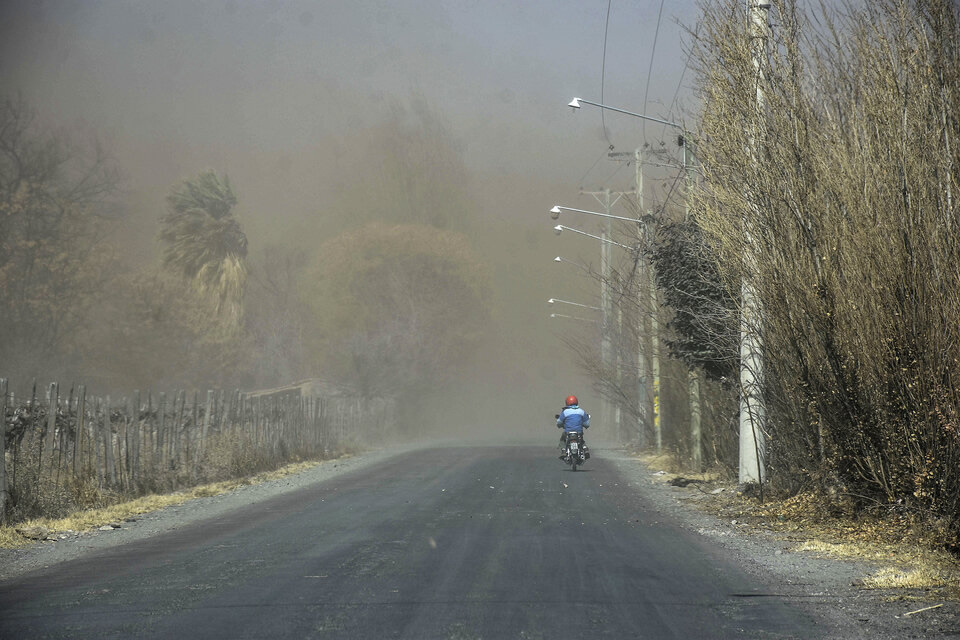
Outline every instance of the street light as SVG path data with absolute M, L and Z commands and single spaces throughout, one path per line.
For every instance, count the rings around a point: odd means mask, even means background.
M 765 444 L 763 440 L 763 429 L 766 422 L 766 410 L 759 383 L 763 374 L 762 341 L 753 325 L 759 312 L 752 287 L 745 278 L 741 285 L 743 300 L 740 323 L 740 383 L 741 387 L 740 410 L 740 456 L 739 473 L 740 481 L 762 483 L 764 472 Z M 688 195 L 686 199 L 686 219 L 690 216 L 689 195 L 692 189 L 692 169 L 688 157 L 687 130 L 679 124 L 576 97 L 567 105 L 574 109 L 579 109 L 583 103 L 676 128 L 681 132 L 677 142 L 683 149 L 683 166 Z M 753 51 L 754 69 L 762 76 L 760 66 L 766 44 L 767 14 L 770 5 L 759 3 L 751 7 L 751 19 L 754 38 L 760 49 Z M 694 459 L 699 463 L 700 447 L 700 429 L 698 424 L 692 425 L 695 451 Z M 695 392 L 699 404 L 699 382 L 696 371 L 690 370 L 691 401 Z M 763 104 L 762 84 L 757 83 L 757 104 Z
M 689 195 L 692 189 L 692 168 L 688 158 L 688 137 L 686 129 L 680 124 L 580 98 L 574 97 L 568 105 L 575 110 L 581 108 L 581 103 L 624 114 L 672 127 L 681 131 L 677 141 L 683 150 L 683 169 L 685 176 L 687 196 L 686 201 L 686 218 L 689 219 Z M 651 351 L 653 372 L 653 420 L 658 454 L 662 448 L 660 421 L 659 392 L 659 363 L 658 346 L 659 320 L 656 314 L 656 287 L 651 276 L 650 287 L 650 297 L 654 304 L 654 309 L 651 315 L 651 339 L 653 343 Z M 698 459 L 700 447 L 699 425 L 693 427 L 694 434 L 695 459 Z M 642 190 L 640 186 L 639 154 L 638 156 L 638 195 L 642 206 Z M 697 373 L 691 369 L 691 390 L 693 390 L 692 382 Z M 643 359 L 642 351 L 638 349 L 638 365 Z M 639 275 L 642 263 L 638 260 L 636 264 Z
M 565 230 L 592 238 L 600 241 L 604 243 L 615 245 L 626 249 L 630 251 L 635 251 L 638 247 L 631 247 L 603 237 L 595 235 L 559 224 L 553 227 L 556 234 L 559 235 Z
M 688 159 L 688 133 L 684 126 L 680 124 L 606 105 L 581 98 L 576 97 L 567 105 L 575 109 L 579 109 L 582 103 L 624 114 L 672 127 L 677 129 L 681 132 L 678 138 L 678 145 L 683 148 L 683 168 L 686 175 L 687 189 L 689 194 L 692 179 L 691 172 L 691 165 Z M 687 204 L 687 217 L 689 217 L 689 204 Z
M 602 314 L 601 329 L 601 359 L 604 369 L 610 364 L 611 345 L 610 340 L 610 299 L 607 291 L 610 273 L 609 260 L 609 246 L 613 245 L 621 247 L 631 252 L 640 252 L 640 246 L 634 247 L 619 243 L 606 237 L 609 231 L 599 236 L 559 224 L 554 227 L 555 234 L 559 235 L 565 230 L 600 241 L 601 245 L 601 295 L 602 305 L 600 310 Z M 618 434 L 620 430 L 619 405 L 615 413 L 614 424 Z M 556 206 L 551 211 L 551 215 L 555 220 L 563 207 Z M 610 400 L 604 395 L 604 414 L 608 415 L 607 409 Z M 610 218 L 615 217 L 608 214 L 596 214 Z M 559 256 L 554 261 L 563 261 Z M 619 373 L 619 365 L 616 368 Z
M 576 97 L 567 105 L 575 109 L 579 109 L 582 103 L 617 112 L 673 127 L 685 132 L 685 130 L 682 125 L 642 114 L 632 112 L 622 109 Z M 681 143 L 684 141 L 681 138 Z
M 577 320 L 592 323 L 596 323 L 596 321 L 585 318 L 561 314 L 551 313 L 550 316 L 552 318 L 560 318 Z
M 602 308 L 569 301 L 554 298 L 550 298 L 548 301 L 549 304 L 562 303 L 580 307 L 600 311 Z
M 568 263 L 573 265 L 589 274 L 592 274 L 592 269 L 575 261 L 564 258 L 560 256 L 556 256 L 553 261 L 557 263 Z
M 557 220 L 562 211 L 568 211 L 575 212 L 602 217 L 612 219 L 638 223 L 642 224 L 644 220 L 618 216 L 597 212 L 555 205 L 550 211 L 551 217 L 552 219 Z

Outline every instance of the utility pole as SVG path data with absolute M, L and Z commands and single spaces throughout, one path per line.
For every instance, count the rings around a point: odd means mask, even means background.
M 656 453 L 661 455 L 663 446 L 662 437 L 661 402 L 660 390 L 661 386 L 660 366 L 659 313 L 658 291 L 655 278 L 655 268 L 651 262 L 648 270 L 649 291 L 651 310 L 650 315 L 651 331 L 650 335 L 651 347 L 652 402 L 653 416 L 653 425 Z
M 755 275 L 757 265 L 752 234 L 749 224 L 744 224 L 747 251 L 746 262 L 748 272 L 742 281 L 741 294 L 740 351 L 740 383 L 739 480 L 741 484 L 754 483 L 761 484 L 765 478 L 765 438 L 764 433 L 766 414 L 762 393 L 763 381 L 763 369 L 760 303 L 752 279 Z M 753 162 L 759 163 L 759 149 L 762 139 L 765 99 L 763 90 L 768 24 L 769 4 L 752 0 L 748 0 L 750 37 L 756 86 L 755 128 L 751 136 L 750 146 Z M 759 206 L 754 196 L 753 207 Z
M 647 376 L 647 369 L 645 349 L 646 324 L 645 316 L 642 312 L 642 303 L 647 273 L 644 267 L 643 257 L 639 250 L 646 246 L 647 234 L 645 222 L 637 227 L 638 253 L 635 261 L 637 293 L 637 343 L 636 347 L 637 355 L 637 398 L 638 408 L 637 427 L 640 447 L 646 447 L 646 433 L 648 416 L 653 415 L 653 410 L 648 401 Z M 641 220 L 645 216 L 642 165 L 642 148 L 637 148 L 634 153 L 634 157 L 636 181 L 636 195 L 638 207 L 638 216 Z
M 606 218 L 600 234 L 601 238 L 601 306 L 602 310 L 601 359 L 602 374 L 605 387 L 609 369 L 611 353 L 610 327 L 611 315 L 610 276 L 611 272 L 611 248 L 608 241 L 611 235 L 611 224 L 610 219 Z M 604 388 L 601 394 L 601 408 L 603 415 L 603 422 L 609 431 L 611 413 L 609 395 Z M 609 215 L 611 206 L 610 201 L 611 197 L 609 189 L 604 189 L 602 202 L 605 212 Z M 615 426 L 614 432 L 618 431 L 619 424 Z
M 699 472 L 702 468 L 702 456 L 703 446 L 702 442 L 701 405 L 701 371 L 695 367 L 691 367 L 688 373 L 688 393 L 690 420 L 691 450 L 691 461 L 694 467 Z M 690 201 L 693 190 L 693 168 L 689 151 L 689 137 L 684 130 L 680 141 L 683 152 L 683 165 L 685 176 L 685 222 L 691 222 Z
M 649 415 L 652 419 L 652 428 L 657 453 L 662 453 L 662 436 L 660 394 L 659 324 L 658 311 L 659 307 L 653 265 L 645 265 L 642 256 L 638 255 L 635 266 L 635 274 L 637 285 L 637 399 L 638 407 L 637 430 L 641 448 L 646 445 L 646 425 Z M 642 219 L 647 213 L 644 208 L 642 162 L 642 149 L 638 148 L 632 154 L 620 153 L 611 153 L 607 155 L 612 158 L 620 158 L 632 156 L 635 164 L 636 195 L 638 206 L 638 217 Z M 648 299 L 651 306 L 650 355 L 652 395 L 649 391 L 647 384 L 646 325 L 643 307 Z M 638 248 L 646 247 L 649 242 L 649 230 L 646 223 L 641 223 L 637 229 Z
M 611 254 L 612 218 L 606 218 L 601 233 L 601 297 L 602 319 L 601 350 L 601 363 L 605 380 L 611 368 L 612 360 L 611 330 L 612 304 L 610 293 L 611 263 Z M 600 191 L 582 191 L 579 193 L 593 196 L 604 208 L 604 212 L 609 216 L 612 208 L 626 192 L 611 192 L 608 187 Z M 607 393 L 602 393 L 601 398 L 601 411 L 604 417 L 604 424 L 609 426 L 610 422 L 608 416 L 613 415 L 613 433 L 619 437 L 621 430 L 620 421 L 621 417 L 619 409 L 611 411 L 611 403 Z M 619 371 L 615 377 L 619 381 Z

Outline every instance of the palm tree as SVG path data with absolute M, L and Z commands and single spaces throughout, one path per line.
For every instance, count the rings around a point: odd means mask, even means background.
M 173 187 L 167 198 L 168 212 L 162 216 L 160 237 L 164 244 L 163 255 L 164 266 L 181 275 L 194 286 L 201 295 L 214 295 L 217 315 L 228 310 L 234 319 L 239 319 L 240 308 L 246 281 L 247 238 L 231 211 L 237 200 L 227 176 L 220 177 L 213 170 L 207 170 Z

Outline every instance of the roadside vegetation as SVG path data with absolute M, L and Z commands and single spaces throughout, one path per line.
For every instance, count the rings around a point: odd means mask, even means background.
M 703 105 L 697 151 L 703 182 L 692 198 L 694 220 L 703 232 L 703 245 L 714 256 L 724 288 L 735 298 L 743 282 L 750 282 L 760 299 L 765 363 L 764 396 L 767 402 L 770 482 L 775 491 L 814 496 L 824 509 L 845 502 L 854 511 L 923 521 L 943 544 L 957 545 L 960 528 L 960 275 L 956 268 L 960 250 L 957 213 L 960 113 L 960 7 L 945 0 L 883 0 L 836 11 L 808 9 L 791 0 L 777 2 L 766 72 L 759 80 L 752 59 L 751 41 L 732 1 L 707 2 L 694 53 Z M 764 96 L 764 109 L 756 110 L 758 81 Z
M 646 468 L 653 473 L 653 481 L 684 488 L 677 498 L 685 505 L 715 516 L 746 536 L 762 532 L 782 541 L 787 553 L 806 553 L 842 560 L 862 562 L 873 567 L 853 583 L 860 588 L 890 590 L 892 599 L 925 601 L 960 600 L 960 564 L 952 550 L 943 546 L 943 539 L 950 539 L 950 532 L 932 527 L 923 513 L 911 514 L 881 504 L 872 510 L 863 510 L 851 499 L 827 501 L 812 493 L 769 495 L 762 503 L 754 492 L 737 490 L 736 479 L 722 469 L 705 472 L 691 472 L 673 456 L 635 452 Z
M 59 518 L 34 518 L 10 526 L 0 526 L 0 548 L 21 548 L 40 540 L 58 541 L 61 535 L 80 534 L 103 527 L 123 526 L 122 523 L 141 515 L 186 502 L 198 498 L 220 495 L 242 486 L 259 484 L 302 472 L 321 464 L 321 461 L 305 461 L 282 466 L 278 469 L 225 481 L 202 484 L 185 490 L 168 493 L 146 495 L 136 499 L 92 508 L 81 509 Z
M 960 258 L 957 199 L 960 190 L 960 5 L 946 0 L 881 0 L 832 6 L 782 0 L 772 2 L 764 58 L 755 66 L 760 42 L 751 33 L 744 3 L 738 0 L 704 0 L 701 22 L 689 32 L 699 105 L 693 139 L 697 181 L 685 199 L 671 198 L 648 219 L 654 226 L 646 255 L 655 269 L 660 303 L 625 307 L 634 313 L 654 315 L 667 330 L 660 338 L 673 357 L 661 374 L 660 398 L 664 449 L 686 469 L 712 469 L 733 478 L 737 470 L 740 308 L 745 284 L 757 294 L 763 348 L 767 454 L 762 505 L 745 502 L 734 508 L 758 515 L 775 508 L 792 521 L 799 518 L 883 544 L 905 536 L 919 547 L 957 554 L 960 547 Z M 621 385 L 614 372 L 594 365 L 600 388 L 627 410 L 638 405 L 632 379 Z M 690 374 L 703 377 L 701 443 L 691 437 L 693 391 L 687 393 Z M 626 299 L 637 299 L 632 265 L 622 265 L 611 284 Z M 649 419 L 634 439 L 651 446 L 653 429 Z M 635 339 L 623 353 L 635 353 Z
M 281 245 L 247 237 L 244 220 L 257 214 L 245 208 L 243 188 L 217 169 L 203 168 L 169 186 L 156 221 L 157 258 L 127 255 L 119 229 L 130 215 L 119 164 L 96 142 L 87 142 L 41 120 L 23 99 L 0 96 L 0 362 L 9 387 L 0 470 L 0 523 L 59 516 L 74 509 L 100 508 L 147 494 L 231 479 L 311 457 L 339 454 L 350 444 L 402 435 L 403 425 L 417 424 L 417 411 L 431 411 L 426 402 L 385 410 L 400 395 L 427 390 L 438 398 L 457 378 L 459 363 L 470 362 L 488 340 L 491 296 L 487 268 L 465 234 L 472 205 L 461 150 L 440 119 L 420 100 L 391 106 L 385 122 L 355 138 L 361 148 L 366 135 L 378 159 L 336 205 L 315 214 Z M 238 390 L 271 389 L 308 378 L 329 380 L 334 396 L 244 408 Z M 327 429 L 355 418 L 371 422 L 330 440 Z M 175 389 L 165 404 L 157 389 Z M 58 382 L 43 398 L 45 380 Z M 85 411 L 79 395 L 90 399 Z

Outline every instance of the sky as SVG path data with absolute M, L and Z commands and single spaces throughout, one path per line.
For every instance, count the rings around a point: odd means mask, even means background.
M 608 143 L 630 151 L 646 132 L 650 142 L 660 131 L 636 119 L 610 113 L 603 117 L 610 131 L 603 136 L 600 110 L 591 107 L 575 114 L 564 106 L 574 95 L 671 120 L 685 117 L 676 98 L 689 98 L 681 24 L 695 23 L 696 3 L 656 0 L 608 3 L 600 1 L 457 2 L 434 0 L 401 3 L 365 0 L 341 2 L 205 0 L 160 2 L 43 0 L 3 4 L 0 77 L 7 90 L 21 91 L 42 113 L 58 122 L 91 127 L 124 159 L 132 186 L 174 179 L 201 160 L 218 166 L 231 164 L 231 156 L 245 151 L 286 157 L 285 165 L 348 131 L 375 122 L 386 101 L 420 95 L 447 120 L 475 170 L 494 174 L 523 172 L 579 186 L 578 181 Z
M 161 2 L 126 0 L 9 0 L 0 5 L 0 85 L 6 95 L 21 94 L 45 121 L 100 140 L 116 159 L 123 173 L 131 248 L 138 257 L 153 253 L 164 196 L 171 185 L 208 167 L 228 173 L 240 196 L 238 216 L 251 238 L 280 239 L 306 217 L 320 215 L 336 185 L 364 170 L 356 159 L 355 133 L 372 130 L 397 105 L 421 99 L 441 118 L 461 148 L 481 210 L 482 243 L 496 242 L 497 226 L 528 229 L 524 239 L 502 237 L 503 243 L 529 254 L 496 266 L 510 322 L 521 343 L 525 331 L 562 353 L 556 334 L 577 329 L 551 325 L 547 297 L 595 296 L 596 284 L 569 271 L 558 271 L 551 259 L 563 249 L 571 259 L 596 264 L 597 247 L 576 239 L 554 239 L 547 210 L 556 203 L 589 209 L 599 206 L 579 189 L 631 189 L 634 171 L 603 157 L 611 144 L 620 152 L 672 135 L 659 126 L 587 106 L 576 112 L 564 106 L 575 96 L 676 122 L 690 118 L 692 73 L 686 67 L 685 43 L 698 14 L 695 2 L 655 0 L 524 0 L 311 1 L 174 0 Z M 526 274 L 523 282 L 513 281 L 519 268 Z

